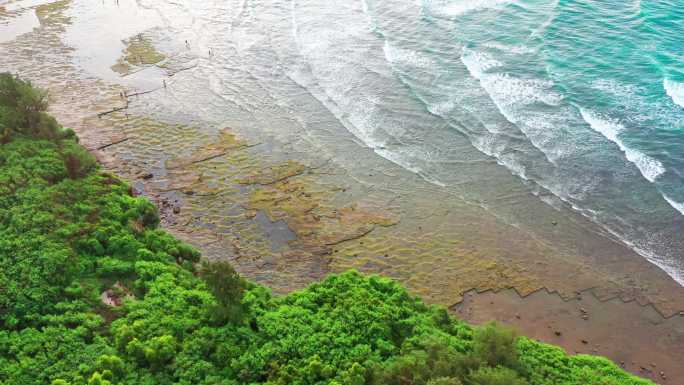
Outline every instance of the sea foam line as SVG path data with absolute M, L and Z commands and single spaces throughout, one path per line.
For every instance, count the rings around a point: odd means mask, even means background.
M 625 157 L 639 169 L 644 178 L 653 183 L 659 176 L 665 172 L 665 169 L 661 162 L 656 159 L 626 146 L 619 137 L 620 132 L 624 130 L 624 126 L 619 121 L 605 117 L 580 107 L 580 112 L 582 117 L 590 126 L 593 129 L 601 134 L 609 140 L 616 144 L 625 155 Z
M 666 78 L 663 81 L 663 86 L 665 90 L 667 95 L 671 98 L 673 102 L 679 106 L 684 107 L 684 83 L 676 82 Z
M 389 43 L 389 41 L 385 40 L 383 48 L 384 55 L 387 61 L 394 68 L 396 64 L 406 66 L 428 69 L 434 67 L 433 61 L 429 58 L 413 50 L 406 49 L 395 46 Z
M 538 113 L 527 107 L 539 103 L 549 106 L 559 106 L 564 96 L 553 91 L 553 82 L 549 80 L 530 78 L 519 78 L 508 73 L 494 70 L 504 65 L 499 61 L 493 58 L 488 53 L 474 50 L 464 47 L 461 56 L 461 60 L 472 77 L 477 80 L 503 117 L 518 128 L 526 136 L 530 143 L 544 155 L 549 163 L 554 164 L 562 154 L 563 149 L 556 145 L 553 139 L 554 127 L 550 122 L 554 120 L 554 115 L 543 115 Z
M 423 4 L 426 4 L 430 10 L 438 16 L 449 18 L 454 18 L 476 10 L 481 10 L 496 7 L 503 4 L 511 2 L 511 0 L 462 0 L 450 1 L 446 0 L 438 1 L 431 1 L 423 1 Z
M 684 203 L 681 203 L 674 200 L 663 194 L 664 199 L 674 208 L 678 211 L 683 215 L 684 215 Z

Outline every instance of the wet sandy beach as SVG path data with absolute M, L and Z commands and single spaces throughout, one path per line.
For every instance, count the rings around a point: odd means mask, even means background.
M 196 40 L 196 36 L 147 8 L 127 0 L 96 3 L 64 0 L 55 2 L 5 1 L 0 17 L 0 69 L 14 72 L 49 90 L 53 114 L 67 127 L 73 127 L 106 168 L 130 181 L 138 192 L 158 202 L 166 229 L 200 248 L 208 258 L 230 260 L 242 274 L 281 293 L 299 288 L 330 273 L 352 268 L 393 277 L 429 302 L 449 306 L 459 317 L 478 323 L 492 318 L 518 326 L 523 333 L 564 347 L 570 352 L 605 354 L 633 372 L 661 383 L 678 384 L 684 376 L 678 358 L 684 355 L 684 289 L 670 277 L 561 202 L 546 203 L 492 160 L 460 165 L 462 183 L 441 187 L 377 155 L 340 127 L 339 120 L 282 73 L 277 64 L 260 69 L 246 64 L 239 71 L 230 63 L 278 59 L 257 48 L 258 36 L 237 36 L 234 49 Z M 484 180 L 474 188 L 484 190 L 479 196 L 468 189 L 477 178 Z M 24 26 L 33 16 L 37 22 L 30 30 Z M 255 43 L 250 47 L 241 46 L 251 38 Z M 471 289 L 485 293 L 471 296 Z

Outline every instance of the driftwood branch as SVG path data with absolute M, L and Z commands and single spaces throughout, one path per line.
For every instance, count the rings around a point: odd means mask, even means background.
M 147 65 L 148 66 L 143 66 L 143 67 L 135 71 L 125 73 L 125 74 L 120 75 L 120 77 L 127 77 L 136 74 L 145 70 L 153 67 L 153 66 Z M 154 66 L 155 66 L 161 68 L 155 64 Z
M 170 77 L 172 77 L 181 72 L 193 69 L 198 66 L 198 64 L 194 64 L 194 65 L 184 68 L 182 68 L 173 72 L 171 72 L 167 75 Z
M 103 150 L 111 146 L 112 146 L 128 141 L 130 138 L 127 137 L 120 140 L 116 141 L 100 146 L 95 149 L 97 150 Z
M 128 103 L 127 105 L 123 107 L 119 107 L 103 112 L 97 114 L 98 118 L 100 118 L 103 116 L 116 112 L 124 110 L 128 108 Z
M 373 231 L 376 228 L 373 226 L 368 229 L 358 234 L 353 235 L 348 237 L 345 237 L 337 241 L 331 242 L 326 242 L 325 245 L 328 246 L 333 246 L 338 245 L 345 242 L 359 239 L 364 237 Z
M 131 94 L 127 94 L 126 96 L 127 98 L 137 96 L 146 94 L 154 92 L 162 88 L 157 88 L 151 90 L 139 92 Z

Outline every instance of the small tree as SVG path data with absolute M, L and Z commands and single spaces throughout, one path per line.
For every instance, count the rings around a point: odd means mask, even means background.
M 48 106 L 48 96 L 47 92 L 33 86 L 29 81 L 23 80 L 9 73 L 0 73 L 0 143 L 10 142 L 13 132 L 33 138 L 50 140 L 75 139 L 74 131 L 63 129 L 56 120 L 46 113 Z
M 200 267 L 200 275 L 206 282 L 218 302 L 218 306 L 214 310 L 215 321 L 219 323 L 229 322 L 236 322 L 242 319 L 244 310 L 242 303 L 243 295 L 248 283 L 236 272 L 230 263 L 223 261 L 210 263 L 205 260 Z
M 33 87 L 31 83 L 20 79 L 12 74 L 6 73 L 0 73 L 0 105 L 4 106 L 14 111 L 14 116 L 16 127 L 13 129 L 28 129 L 27 135 L 35 132 L 41 120 L 41 114 L 47 110 L 48 104 L 48 100 L 46 92 Z
M 517 342 L 518 336 L 516 331 L 510 328 L 499 326 L 496 322 L 491 322 L 476 329 L 474 335 L 473 344 L 473 353 L 475 357 L 488 366 L 495 367 L 500 365 L 512 368 L 517 367 Z
M 10 142 L 12 137 L 12 133 L 15 129 L 21 125 L 21 116 L 11 107 L 0 104 L 0 144 L 4 144 Z
M 173 336 L 167 335 L 162 335 L 164 336 L 155 337 L 148 341 L 144 350 L 145 358 L 150 365 L 154 370 L 158 370 L 164 367 L 164 365 L 173 360 L 176 354 L 177 345 L 178 345 L 176 340 Z

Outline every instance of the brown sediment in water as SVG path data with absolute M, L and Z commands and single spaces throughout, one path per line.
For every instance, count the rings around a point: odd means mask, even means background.
M 587 239 L 586 243 L 566 252 L 513 226 L 507 226 L 481 208 L 473 207 L 437 188 L 426 187 L 424 191 L 404 191 L 399 170 L 373 176 L 378 187 L 361 187 L 343 173 L 332 159 L 288 159 L 275 154 L 276 141 L 246 139 L 237 128 L 214 127 L 195 122 L 179 122 L 148 114 L 145 103 L 165 91 L 161 89 L 131 91 L 122 86 L 83 76 L 70 59 L 72 49 L 64 45 L 59 36 L 71 20 L 63 14 L 70 2 L 60 1 L 40 8 L 41 28 L 0 47 L 4 51 L 0 63 L 51 91 L 52 113 L 66 126 L 72 127 L 106 167 L 130 181 L 137 190 L 157 201 L 165 227 L 177 236 L 199 247 L 207 258 L 230 260 L 241 273 L 282 293 L 302 287 L 328 273 L 353 268 L 396 278 L 430 302 L 449 306 L 459 302 L 469 290 L 515 290 L 526 298 L 507 306 L 496 302 L 488 307 L 486 301 L 472 302 L 467 294 L 461 308 L 473 308 L 474 320 L 515 316 L 518 307 L 533 315 L 535 310 L 555 309 L 542 318 L 561 325 L 566 315 L 574 312 L 574 302 L 564 301 L 576 297 L 576 293 L 593 287 L 591 297 L 650 303 L 666 317 L 684 309 L 684 291 L 663 272 L 616 243 L 601 241 L 585 230 L 581 218 L 558 218 L 557 224 L 549 225 L 548 233 L 567 232 L 567 239 Z M 649 307 L 615 305 L 610 301 L 591 310 L 588 332 L 598 341 L 608 328 L 593 321 L 610 320 L 623 335 L 661 336 L 659 329 L 673 331 L 661 354 L 678 354 L 677 345 L 684 346 L 684 338 L 672 319 L 656 325 L 631 320 L 652 320 Z M 168 68 L 187 69 L 194 64 L 174 61 L 175 56 L 167 54 Z M 558 303 L 545 299 L 537 300 L 542 287 L 557 293 Z M 623 338 L 605 341 L 618 349 L 636 349 Z M 525 333 L 534 336 L 539 323 L 517 324 Z M 597 352 L 619 359 L 608 350 Z M 562 334 L 570 336 L 571 323 Z M 276 226 L 283 236 L 273 236 Z

